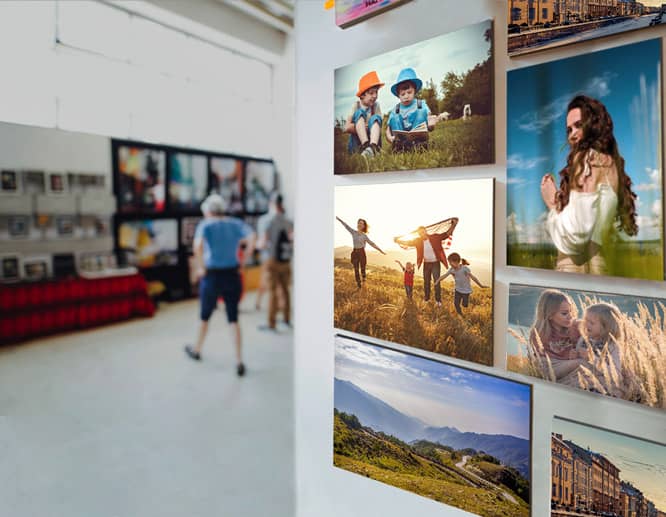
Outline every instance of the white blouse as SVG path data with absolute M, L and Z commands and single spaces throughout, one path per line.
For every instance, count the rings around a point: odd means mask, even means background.
M 560 213 L 551 208 L 547 218 L 546 228 L 557 249 L 562 253 L 568 255 L 581 255 L 585 253 L 590 242 L 602 245 L 604 236 L 611 227 L 615 218 L 618 202 L 617 194 L 609 184 L 603 183 L 598 185 L 597 190 L 589 193 L 571 190 L 569 202 Z

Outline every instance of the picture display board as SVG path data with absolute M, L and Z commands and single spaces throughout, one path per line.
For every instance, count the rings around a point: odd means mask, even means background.
M 532 459 L 528 515 L 561 517 L 577 507 L 570 488 L 568 502 L 552 501 L 552 436 L 555 416 L 653 443 L 662 443 L 666 425 L 662 409 L 639 400 L 568 387 L 513 369 L 506 353 L 512 350 L 510 284 L 584 292 L 609 305 L 622 302 L 603 293 L 634 300 L 663 298 L 663 190 L 661 129 L 662 97 L 661 35 L 641 31 L 512 59 L 503 51 L 494 54 L 493 104 L 498 107 L 493 131 L 497 144 L 490 162 L 469 167 L 420 167 L 414 163 L 390 169 L 378 178 L 371 164 L 380 162 L 376 155 L 352 156 L 362 164 L 354 174 L 340 174 L 337 164 L 348 140 L 341 122 L 337 150 L 326 152 L 330 125 L 313 119 L 313 113 L 349 114 L 362 77 L 374 69 L 380 94 L 394 84 L 373 67 L 359 74 L 347 85 L 348 102 L 337 105 L 338 73 L 347 66 L 478 24 L 491 18 L 498 27 L 506 23 L 506 4 L 481 0 L 451 8 L 447 3 L 426 0 L 412 3 L 344 32 L 329 29 L 316 6 L 302 5 L 297 18 L 300 29 L 296 35 L 298 84 L 297 127 L 307 127 L 299 139 L 295 263 L 300 264 L 295 287 L 297 328 L 295 348 L 298 515 L 444 515 L 484 514 L 483 508 L 463 508 L 451 500 L 444 506 L 432 500 L 453 490 L 421 492 L 424 471 L 404 482 L 404 464 L 387 452 L 412 452 L 415 470 L 421 457 L 403 446 L 418 446 L 418 440 L 385 423 L 398 412 L 412 417 L 425 408 L 424 423 L 440 408 L 430 399 L 425 403 L 405 386 L 404 379 L 411 375 L 433 383 L 445 377 L 394 364 L 403 355 L 475 369 L 505 380 L 531 384 L 534 398 L 531 441 Z M 496 181 L 493 267 L 493 350 L 490 363 L 469 364 L 467 357 L 412 345 L 400 333 L 407 327 L 423 335 L 428 305 L 418 306 L 415 319 L 406 305 L 405 272 L 394 262 L 396 282 L 386 283 L 383 244 L 413 232 L 416 227 L 381 238 L 383 221 L 373 211 L 391 211 L 397 219 L 424 207 L 447 210 L 462 197 L 472 210 L 483 211 L 485 206 L 475 198 L 443 190 L 436 204 L 421 200 L 411 203 L 410 184 L 492 178 Z M 586 76 L 612 119 L 616 144 L 630 179 L 639 230 L 620 242 L 630 253 L 609 254 L 605 266 L 611 269 L 598 274 L 556 270 L 557 252 L 550 267 L 514 263 L 509 248 L 515 231 L 531 230 L 526 223 L 511 216 L 508 202 L 534 204 L 532 195 L 520 192 L 521 177 L 510 175 L 517 165 L 529 170 L 549 166 L 538 177 L 535 200 L 542 202 L 540 179 L 551 171 L 556 187 L 568 153 L 566 114 L 569 101 L 585 87 L 575 84 Z M 354 387 L 343 383 L 339 370 L 339 329 L 354 333 L 344 338 L 391 350 L 385 355 L 355 347 Z M 522 139 L 533 155 L 515 156 L 510 147 L 521 140 L 510 133 L 517 120 L 512 105 L 526 110 L 533 98 L 563 101 L 545 105 L 539 116 L 519 122 L 534 133 Z M 524 69 L 557 63 L 568 65 L 539 82 L 512 80 Z M 616 502 L 638 500 L 637 482 L 617 475 Z M 353 234 L 361 218 L 368 222 L 367 236 L 381 251 L 365 241 L 365 276 Z M 472 302 L 481 289 L 474 284 L 468 307 L 461 306 L 463 330 L 473 333 Z M 619 160 L 607 164 L 602 155 L 588 158 L 591 171 L 582 176 L 595 178 L 599 167 L 618 167 Z M 350 212 L 339 213 L 340 192 L 359 195 Z M 425 303 L 422 270 L 415 271 L 412 296 Z M 483 408 L 493 410 L 491 400 L 446 414 L 452 418 Z M 602 447 L 590 447 L 606 459 L 606 474 L 616 462 Z M 400 201 L 379 192 L 385 185 L 403 193 Z M 537 160 L 550 151 L 563 162 L 553 165 Z M 558 134 L 556 144 L 544 144 L 538 139 L 551 131 Z M 413 53 L 409 62 L 415 71 L 427 56 Z M 611 100 L 627 94 L 620 103 L 627 112 L 618 116 Z M 392 292 L 396 286 L 402 301 L 386 295 L 379 303 L 372 296 Z M 602 53 L 625 47 L 625 56 L 604 58 Z M 594 325 L 589 303 L 578 316 Z M 643 500 L 652 502 L 651 511 L 663 511 L 646 489 Z M 341 411 L 343 395 L 360 402 Z M 586 58 L 590 66 L 568 68 L 569 62 Z M 457 244 L 462 217 L 455 227 L 450 253 Z M 490 513 L 508 501 L 497 493 Z M 544 257 L 530 248 L 523 255 L 535 261 Z M 385 404 L 371 415 L 372 396 Z M 593 510 L 599 514 L 617 512 L 618 505 Z M 441 390 L 424 389 L 425 397 L 441 396 Z M 340 296 L 342 274 L 346 275 L 347 292 Z M 330 261 L 330 241 L 334 241 L 334 262 Z M 395 313 L 402 326 L 386 319 Z M 638 263 L 631 257 L 631 248 L 637 248 Z M 336 103 L 320 101 L 332 93 Z M 505 40 L 493 36 L 496 49 Z M 654 461 L 649 468 L 662 469 L 661 462 Z M 446 221 L 444 216 L 420 225 Z M 382 450 L 388 453 L 381 459 L 373 453 Z M 658 47 L 645 40 L 658 37 Z M 636 303 L 634 316 L 644 314 Z M 478 261 L 469 260 L 472 274 Z M 533 324 L 535 306 L 526 326 Z M 648 348 L 639 340 L 636 350 Z M 455 313 L 455 297 L 448 297 Z M 335 177 L 325 178 L 332 167 Z M 630 262 L 619 266 L 611 260 Z M 590 129 L 582 122 L 577 129 Z
M 114 193 L 118 199 L 118 211 L 113 218 L 115 249 L 119 256 L 121 265 L 133 265 L 139 267 L 148 280 L 162 282 L 167 288 L 167 295 L 171 300 L 195 295 L 197 291 L 192 245 L 196 226 L 202 217 L 200 205 L 209 194 L 217 193 L 226 201 L 228 215 L 243 218 L 267 213 L 270 196 L 278 187 L 277 172 L 272 160 L 220 154 L 196 149 L 189 149 L 113 139 L 111 143 Z

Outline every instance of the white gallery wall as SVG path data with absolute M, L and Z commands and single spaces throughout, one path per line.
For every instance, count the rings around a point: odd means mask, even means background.
M 468 513 L 333 467 L 332 442 L 334 354 L 333 301 L 333 194 L 335 185 L 347 185 L 495 177 L 495 198 L 494 369 L 451 359 L 449 362 L 533 384 L 532 516 L 549 515 L 550 493 L 550 435 L 553 416 L 559 416 L 656 441 L 666 442 L 666 414 L 642 406 L 553 385 L 504 371 L 509 283 L 603 291 L 631 295 L 666 297 L 666 283 L 613 278 L 562 274 L 506 266 L 506 70 L 666 35 L 666 28 L 631 33 L 511 59 L 506 54 L 506 2 L 491 0 L 417 0 L 343 31 L 336 26 L 333 11 L 324 11 L 320 1 L 297 2 L 296 35 L 296 199 L 295 318 L 297 322 L 295 335 L 296 451 L 298 516 L 326 517 L 383 515 L 462 516 Z M 333 177 L 334 69 L 348 64 L 486 20 L 495 20 L 495 165 Z M 419 355 L 441 359 L 439 355 L 418 350 Z M 411 199 L 395 210 L 409 210 Z M 367 203 L 382 203 L 381 199 L 367 199 Z

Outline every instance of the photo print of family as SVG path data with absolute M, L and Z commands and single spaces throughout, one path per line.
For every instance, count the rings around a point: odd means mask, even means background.
M 481 516 L 494 517 L 501 516 L 530 517 L 532 390 L 528 385 L 337 335 L 335 339 L 333 462 L 336 467 L 418 494 Z
M 494 163 L 493 56 L 493 32 L 490 20 L 424 41 L 337 69 L 335 75 L 334 173 L 341 174 L 449 167 Z
M 654 39 L 508 72 L 507 91 L 507 265 L 571 272 L 657 280 L 664 279 L 662 158 L 661 141 L 662 110 L 661 103 L 661 40 Z
M 652 298 L 511 284 L 509 291 L 509 323 L 507 347 L 507 370 L 543 379 L 563 385 L 642 404 L 659 409 L 666 409 L 666 300 Z
M 557 417 L 553 421 L 551 440 L 551 516 L 590 515 L 634 517 L 664 517 L 666 511 L 666 444 L 641 439 Z
M 486 365 L 493 363 L 493 179 L 472 179 L 368 185 L 340 186 L 335 188 L 334 275 L 334 327 Z

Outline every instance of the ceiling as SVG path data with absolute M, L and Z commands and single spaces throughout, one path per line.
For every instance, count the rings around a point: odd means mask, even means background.
M 295 0 L 215 0 L 218 2 L 235 8 L 254 18 L 263 23 L 288 34 L 292 32 L 294 24 L 294 16 Z

